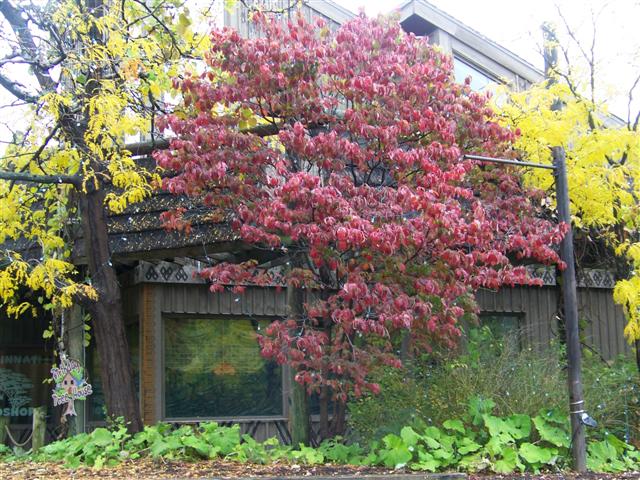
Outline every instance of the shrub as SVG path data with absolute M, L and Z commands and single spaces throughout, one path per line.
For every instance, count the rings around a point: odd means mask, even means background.
M 98 468 L 113 466 L 124 460 L 134 460 L 143 456 L 176 460 L 223 459 L 252 463 L 292 462 L 310 465 L 329 463 L 378 466 L 425 471 L 472 471 L 490 470 L 497 473 L 504 473 L 563 469 L 569 464 L 570 441 L 568 417 L 557 411 L 544 411 L 535 416 L 516 414 L 505 416 L 495 416 L 496 402 L 476 397 L 470 401 L 466 412 L 459 418 L 448 420 L 437 426 L 414 420 L 413 425 L 402 427 L 398 434 L 388 433 L 364 449 L 357 444 L 345 444 L 339 439 L 327 440 L 316 448 L 300 445 L 296 447 L 280 445 L 275 438 L 260 443 L 247 435 L 240 435 L 239 425 L 224 427 L 210 421 L 196 426 L 185 425 L 175 429 L 165 424 L 145 427 L 144 431 L 130 436 L 120 421 L 109 429 L 99 428 L 88 434 L 82 434 L 48 445 L 35 454 L 24 453 L 19 456 L 7 455 L 5 449 L 0 450 L 0 461 L 22 460 L 43 462 L 62 461 L 70 468 L 86 465 Z M 617 472 L 640 468 L 640 453 L 634 447 L 601 430 L 599 438 L 588 444 L 588 467 L 594 471 Z
M 517 335 L 495 336 L 488 327 L 469 329 L 462 352 L 432 354 L 416 360 L 398 372 L 376 371 L 374 380 L 380 383 L 382 392 L 379 396 L 369 395 L 349 405 L 349 420 L 353 438 L 364 443 L 381 438 L 389 432 L 398 434 L 402 426 L 410 424 L 412 420 L 419 419 L 427 424 L 440 424 L 449 418 L 461 418 L 465 413 L 470 399 L 478 397 L 495 401 L 495 415 L 508 416 L 516 413 L 534 416 L 543 409 L 551 408 L 568 414 L 566 374 L 560 362 L 563 357 L 562 347 L 554 343 L 544 350 L 520 347 Z M 585 401 L 590 414 L 607 430 L 630 441 L 640 438 L 638 423 L 640 409 L 638 377 L 633 362 L 623 359 L 608 364 L 586 351 L 583 365 Z

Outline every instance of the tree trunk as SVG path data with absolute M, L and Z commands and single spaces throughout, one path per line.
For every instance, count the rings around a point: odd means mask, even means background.
M 309 445 L 310 439 L 310 427 L 308 402 L 306 389 L 295 380 L 296 372 L 292 366 L 290 369 L 291 373 L 290 377 L 291 389 L 289 397 L 289 428 L 291 436 L 292 445 L 296 446 L 299 444 Z M 302 312 L 303 298 L 301 289 L 289 285 L 287 288 L 287 302 L 288 316 L 298 321 Z
M 332 436 L 344 436 L 346 429 L 346 403 L 342 401 L 337 400 L 334 405 L 334 412 L 332 422 L 331 430 Z
M 85 194 L 79 193 L 79 200 L 87 262 L 93 285 L 98 294 L 98 301 L 90 303 L 87 307 L 91 315 L 94 335 L 100 360 L 100 376 L 104 390 L 107 413 L 109 417 L 124 417 L 130 432 L 139 432 L 142 428 L 142 424 L 130 357 L 130 352 L 126 337 L 122 308 L 120 289 L 115 270 L 111 262 L 103 190 L 93 190 Z
M 328 412 L 329 398 L 329 390 L 326 385 L 321 388 L 319 399 L 320 428 L 320 441 L 329 438 L 329 416 Z

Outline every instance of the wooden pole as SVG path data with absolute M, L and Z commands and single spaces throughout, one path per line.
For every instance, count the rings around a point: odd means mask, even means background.
M 573 239 L 570 209 L 565 152 L 562 147 L 553 147 L 552 152 L 556 185 L 557 207 L 559 220 L 567 224 L 569 229 L 560 246 L 560 254 L 562 261 L 566 264 L 566 268 L 562 273 L 562 290 L 566 337 L 570 418 L 571 416 L 571 440 L 574 469 L 580 473 L 586 472 L 586 446 L 585 431 L 582 416 L 585 412 L 581 376 L 581 355 L 578 322 L 578 311 Z
M 6 428 L 8 427 L 9 423 L 9 417 L 7 416 L 0 416 L 0 446 L 5 444 L 6 436 Z
M 33 426 L 32 441 L 32 451 L 35 452 L 37 451 L 45 445 L 46 423 L 46 409 L 45 405 L 40 407 L 35 407 L 33 410 L 33 421 L 32 428 Z
M 581 353 L 579 335 L 577 293 L 573 238 L 565 152 L 564 147 L 554 146 L 552 150 L 556 191 L 557 207 L 559 221 L 564 222 L 568 225 L 569 229 L 560 246 L 560 254 L 562 261 L 566 264 L 566 268 L 561 274 L 561 288 L 567 356 L 568 383 L 569 397 L 569 408 L 571 423 L 571 442 L 573 466 L 577 472 L 582 473 L 586 471 L 586 449 L 585 428 L 581 418 L 585 412 L 581 376 Z M 558 58 L 556 33 L 553 24 L 546 23 L 542 26 L 544 41 L 544 52 L 545 74 L 548 86 L 555 84 L 555 73 Z M 561 101 L 557 98 L 551 108 L 554 112 L 562 108 Z

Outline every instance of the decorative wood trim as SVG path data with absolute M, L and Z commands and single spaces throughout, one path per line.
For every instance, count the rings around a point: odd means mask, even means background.
M 577 277 L 578 287 L 583 288 L 613 289 L 615 285 L 615 276 L 613 272 L 603 269 L 582 269 L 577 272 Z M 550 267 L 542 265 L 530 265 L 526 267 L 532 277 L 542 279 L 544 286 L 553 286 L 557 285 L 555 267 Z
M 534 278 L 542 280 L 544 286 L 553 286 L 557 285 L 555 267 L 551 267 L 543 265 L 528 265 L 526 268 L 530 275 Z
M 582 269 L 577 272 L 578 282 L 578 286 L 584 288 L 614 289 L 615 284 L 615 278 L 614 273 L 604 269 Z
M 183 265 L 176 263 L 163 261 L 156 263 L 142 261 L 135 267 L 133 284 L 146 283 L 166 283 L 189 284 L 204 284 L 205 280 L 198 275 L 199 269 L 191 265 Z

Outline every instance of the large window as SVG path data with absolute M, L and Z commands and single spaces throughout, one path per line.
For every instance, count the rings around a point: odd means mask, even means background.
M 222 318 L 192 318 L 170 317 L 164 319 L 164 383 L 165 417 L 169 419 L 253 416 L 278 416 L 283 414 L 282 379 L 281 368 L 261 356 L 257 335 L 269 325 L 266 320 Z
M 490 89 L 497 83 L 495 78 L 492 77 L 478 68 L 454 56 L 454 77 L 456 82 L 463 83 L 467 77 L 471 78 L 470 86 L 473 91 L 481 92 Z
M 50 370 L 52 361 L 51 342 L 45 342 L 41 334 L 48 326 L 48 318 L 43 314 L 33 317 L 26 315 L 22 318 L 9 318 L 0 309 L 0 417 L 8 417 L 11 424 L 30 424 L 34 407 L 47 406 L 51 409 L 51 387 L 44 381 L 50 377 Z M 0 432 L 1 439 L 4 432 Z

